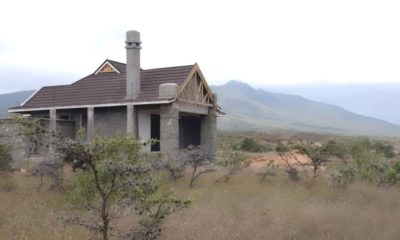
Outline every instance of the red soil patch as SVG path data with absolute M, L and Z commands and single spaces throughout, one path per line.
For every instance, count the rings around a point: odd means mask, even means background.
M 271 161 L 273 161 L 276 165 L 285 167 L 286 163 L 277 153 L 273 152 L 269 152 L 267 153 L 248 153 L 246 154 L 247 158 L 251 161 L 250 167 L 254 169 L 255 170 L 259 170 L 264 167 Z M 289 163 L 295 166 L 302 164 L 309 163 L 309 159 L 308 156 L 300 154 L 294 153 L 293 153 L 292 157 L 289 157 Z

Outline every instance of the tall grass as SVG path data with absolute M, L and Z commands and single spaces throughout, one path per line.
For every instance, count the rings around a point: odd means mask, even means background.
M 163 239 L 400 239 L 400 230 L 396 225 L 400 218 L 400 193 L 397 189 L 378 188 L 362 183 L 354 183 L 344 190 L 329 185 L 328 179 L 321 179 L 317 182 L 299 183 L 292 183 L 281 176 L 269 183 L 258 184 L 253 172 L 247 171 L 232 179 L 232 183 L 223 185 L 214 183 L 213 179 L 219 174 L 210 175 L 199 182 L 199 186 L 193 189 L 184 188 L 187 179 L 181 179 L 176 183 L 172 184 L 180 194 L 194 198 L 192 207 L 167 220 L 164 232 Z
M 400 217 L 400 192 L 397 187 L 387 188 L 380 188 L 367 183 L 355 182 L 343 190 L 330 185 L 329 180 L 322 176 L 318 181 L 294 183 L 290 182 L 284 174 L 278 176 L 269 183 L 261 183 L 253 171 L 247 169 L 234 177 L 228 185 L 214 182 L 225 173 L 221 171 L 209 174 L 200 179 L 194 188 L 188 188 L 189 175 L 174 181 L 165 176 L 165 188 L 170 188 L 177 196 L 193 199 L 191 207 L 168 217 L 163 227 L 162 239 L 278 239 L 400 239 L 400 231 L 398 224 Z M 35 190 L 39 179 L 19 173 L 13 173 L 12 178 L 17 187 L 14 191 L 0 193 L 0 239 L 30 239 L 34 240 L 51 239 L 87 239 L 91 236 L 84 228 L 65 226 L 58 220 L 58 216 L 68 209 L 64 192 L 60 191 Z

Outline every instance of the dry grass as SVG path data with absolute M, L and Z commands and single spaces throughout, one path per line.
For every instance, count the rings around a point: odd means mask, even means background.
M 346 189 L 339 189 L 332 186 L 328 188 L 328 183 L 323 181 L 312 183 L 295 184 L 282 179 L 276 179 L 270 184 L 259 184 L 254 174 L 250 171 L 239 175 L 228 185 L 214 183 L 213 180 L 218 176 L 209 176 L 200 180 L 197 187 L 192 190 L 185 187 L 188 179 L 183 179 L 174 185 L 182 196 L 191 196 L 194 200 L 192 207 L 168 219 L 163 235 L 164 239 L 400 239 L 400 230 L 397 224 L 400 218 L 400 192 L 396 189 L 381 189 L 360 183 L 354 184 Z
M 82 228 L 72 227 L 65 228 L 58 219 L 59 214 L 66 210 L 65 192 L 59 192 L 49 191 L 45 188 L 37 192 L 36 188 L 39 183 L 39 179 L 22 173 L 17 172 L 8 177 L 8 181 L 13 181 L 17 188 L 10 192 L 0 192 L 0 239 L 20 240 L 31 239 L 35 240 L 44 239 L 87 239 L 87 233 Z
M 308 182 L 292 183 L 286 180 L 285 176 L 279 176 L 270 183 L 259 183 L 256 174 L 249 169 L 233 177 L 230 184 L 215 183 L 215 180 L 223 173 L 219 172 L 201 176 L 193 189 L 188 188 L 189 180 L 187 176 L 174 182 L 166 179 L 166 187 L 172 188 L 178 196 L 193 199 L 192 206 L 168 217 L 164 226 L 162 239 L 307 239 L 400 239 L 400 230 L 397 225 L 400 218 L 400 192 L 398 188 L 379 188 L 361 183 L 355 183 L 344 189 L 339 189 L 329 185 L 326 179 L 321 178 L 315 183 Z M 88 231 L 79 227 L 65 227 L 57 219 L 58 213 L 67 209 L 64 192 L 50 192 L 45 189 L 36 192 L 36 185 L 39 179 L 20 173 L 14 173 L 11 178 L 17 186 L 16 190 L 0 193 L 0 239 L 30 239 L 34 240 L 51 239 L 88 239 Z

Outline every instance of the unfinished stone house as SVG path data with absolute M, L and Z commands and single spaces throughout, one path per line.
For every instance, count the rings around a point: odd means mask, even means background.
M 126 36 L 126 47 L 127 64 L 110 60 L 106 60 L 91 74 L 69 85 L 43 87 L 19 106 L 8 110 L 12 114 L 26 114 L 31 117 L 48 119 L 50 130 L 60 130 L 59 125 L 72 125 L 62 133 L 72 137 L 80 129 L 84 129 L 88 140 L 97 134 L 105 137 L 109 137 L 119 133 L 131 134 L 142 141 L 153 139 L 159 140 L 159 143 L 151 146 L 146 146 L 144 150 L 151 152 L 160 152 L 167 156 L 175 155 L 177 151 L 190 145 L 202 145 L 209 149 L 211 155 L 214 156 L 216 140 L 216 118 L 219 111 L 216 97 L 212 92 L 198 65 L 179 66 L 144 70 L 140 68 L 140 56 L 141 44 L 139 31 L 127 31 Z

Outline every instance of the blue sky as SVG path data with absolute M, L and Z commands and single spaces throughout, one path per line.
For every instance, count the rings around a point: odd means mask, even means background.
M 107 58 L 125 62 L 124 38 L 126 30 L 134 29 L 141 32 L 143 41 L 142 58 L 142 68 L 148 68 L 199 63 L 208 81 L 212 84 L 222 84 L 232 79 L 241 80 L 256 86 L 265 85 L 332 84 L 367 83 L 400 83 L 400 1 L 343 0 L 329 1 L 316 0 L 244 1 L 187 1 L 100 1 L 54 1 L 46 0 L 26 1 L 17 0 L 3 2 L 0 20 L 0 93 L 37 88 L 46 85 L 70 83 L 93 72 Z

